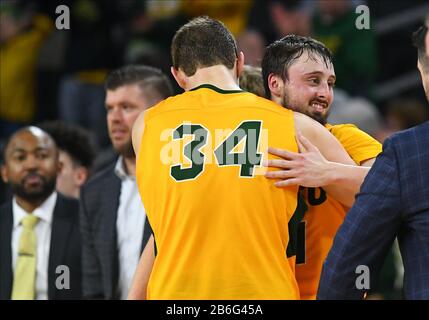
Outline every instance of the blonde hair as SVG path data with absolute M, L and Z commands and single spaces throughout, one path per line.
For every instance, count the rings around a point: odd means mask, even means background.
M 244 90 L 262 97 L 266 98 L 262 75 L 262 72 L 261 68 L 248 65 L 245 65 L 243 71 L 239 77 L 239 81 L 240 87 Z

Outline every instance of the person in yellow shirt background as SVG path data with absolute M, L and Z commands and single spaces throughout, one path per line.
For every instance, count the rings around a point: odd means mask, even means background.
M 13 1 L 2 1 L 0 4 L 0 139 L 8 136 L 21 126 L 31 123 L 34 119 L 36 111 L 36 84 L 35 80 L 38 55 L 39 50 L 45 40 L 49 35 L 53 28 L 53 22 L 46 16 L 40 14 L 36 14 L 31 5 L 27 5 Z

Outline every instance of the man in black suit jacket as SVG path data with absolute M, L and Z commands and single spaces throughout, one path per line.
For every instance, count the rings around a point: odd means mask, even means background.
M 168 79 L 159 69 L 143 66 L 127 66 L 114 71 L 109 75 L 106 81 L 106 98 L 107 120 L 110 139 L 115 150 L 119 155 L 115 162 L 95 175 L 81 188 L 80 207 L 81 230 L 83 239 L 83 293 L 85 299 L 125 299 L 141 253 L 151 233 L 136 185 L 135 178 L 135 156 L 131 142 L 131 131 L 135 120 L 141 112 L 172 94 L 172 88 Z
M 392 135 L 384 143 L 382 152 L 366 177 L 354 204 L 337 233 L 332 247 L 324 264 L 317 295 L 317 299 L 361 299 L 377 280 L 378 272 L 393 241 L 397 237 L 404 266 L 404 298 L 413 300 L 422 299 L 429 300 L 429 198 L 429 120 L 418 126 Z M 429 102 L 429 57 L 425 55 L 424 39 L 428 32 L 427 27 L 421 27 L 414 35 L 414 42 L 418 49 L 418 68 L 421 74 L 424 89 Z
M 81 299 L 81 241 L 79 229 L 78 201 L 64 197 L 55 191 L 55 181 L 59 169 L 58 152 L 54 142 L 50 136 L 38 128 L 34 127 L 25 127 L 14 134 L 4 148 L 4 164 L 1 169 L 3 180 L 9 184 L 13 191 L 13 199 L 0 206 L 0 300 L 12 299 Z M 32 250 L 36 265 L 28 268 L 27 260 L 21 258 L 26 255 L 22 251 L 23 219 L 32 216 L 37 221 L 32 231 L 35 236 Z M 32 273 L 31 281 L 21 281 L 27 275 Z M 18 265 L 26 270 L 20 274 L 17 270 Z

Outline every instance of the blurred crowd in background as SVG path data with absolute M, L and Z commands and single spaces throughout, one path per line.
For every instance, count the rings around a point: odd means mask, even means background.
M 63 156 L 63 162 L 68 161 L 83 169 L 79 178 L 83 180 L 107 164 L 105 153 L 111 153 L 110 141 L 107 133 L 104 80 L 109 71 L 127 64 L 143 64 L 159 68 L 170 76 L 170 43 L 175 31 L 192 17 L 204 15 L 223 21 L 236 37 L 239 50 L 244 52 L 246 64 L 259 67 L 266 46 L 275 40 L 292 33 L 316 38 L 326 44 L 333 53 L 337 79 L 334 102 L 331 109 L 330 123 L 353 123 L 382 142 L 391 133 L 417 125 L 429 119 L 429 110 L 416 66 L 416 54 L 409 37 L 429 11 L 428 0 L 256 0 L 204 1 L 182 0 L 157 1 L 143 0 L 63 0 L 59 1 L 1 0 L 0 5 L 0 144 L 20 127 L 30 124 L 38 124 L 57 137 L 63 137 L 63 143 L 57 140 L 60 150 L 68 150 Z M 396 263 L 398 256 L 395 249 L 387 260 L 390 265 L 383 274 L 376 297 L 393 298 L 400 296 L 400 263 Z M 56 11 L 57 5 L 66 5 L 70 10 L 70 29 L 58 30 L 54 24 L 59 15 Z M 367 5 L 370 13 L 370 28 L 359 30 L 355 24 L 358 15 L 355 10 L 358 5 Z M 73 134 L 67 134 L 61 122 L 51 123 L 55 118 L 76 129 Z M 0 186 L 0 202 L 8 199 L 4 186 Z M 175 86 L 176 94 L 181 90 Z

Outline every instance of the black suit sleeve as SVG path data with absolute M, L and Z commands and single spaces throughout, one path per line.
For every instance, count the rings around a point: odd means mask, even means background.
M 357 284 L 362 273 L 362 266 L 367 267 L 369 271 L 370 285 L 375 283 L 376 277 L 384 259 L 390 248 L 395 237 L 401 221 L 401 189 L 399 181 L 399 172 L 395 147 L 389 138 L 384 144 L 383 151 L 378 157 L 365 179 L 360 191 L 353 206 L 347 214 L 343 223 L 337 233 L 332 247 L 324 264 L 318 290 L 317 299 L 361 299 L 368 288 L 361 288 Z
M 104 299 L 102 284 L 102 277 L 101 270 L 94 246 L 94 242 L 92 228 L 91 219 L 88 215 L 88 211 L 86 206 L 84 189 L 82 189 L 80 201 L 80 206 L 79 210 L 80 214 L 80 227 L 82 238 L 82 279 L 83 299 Z

